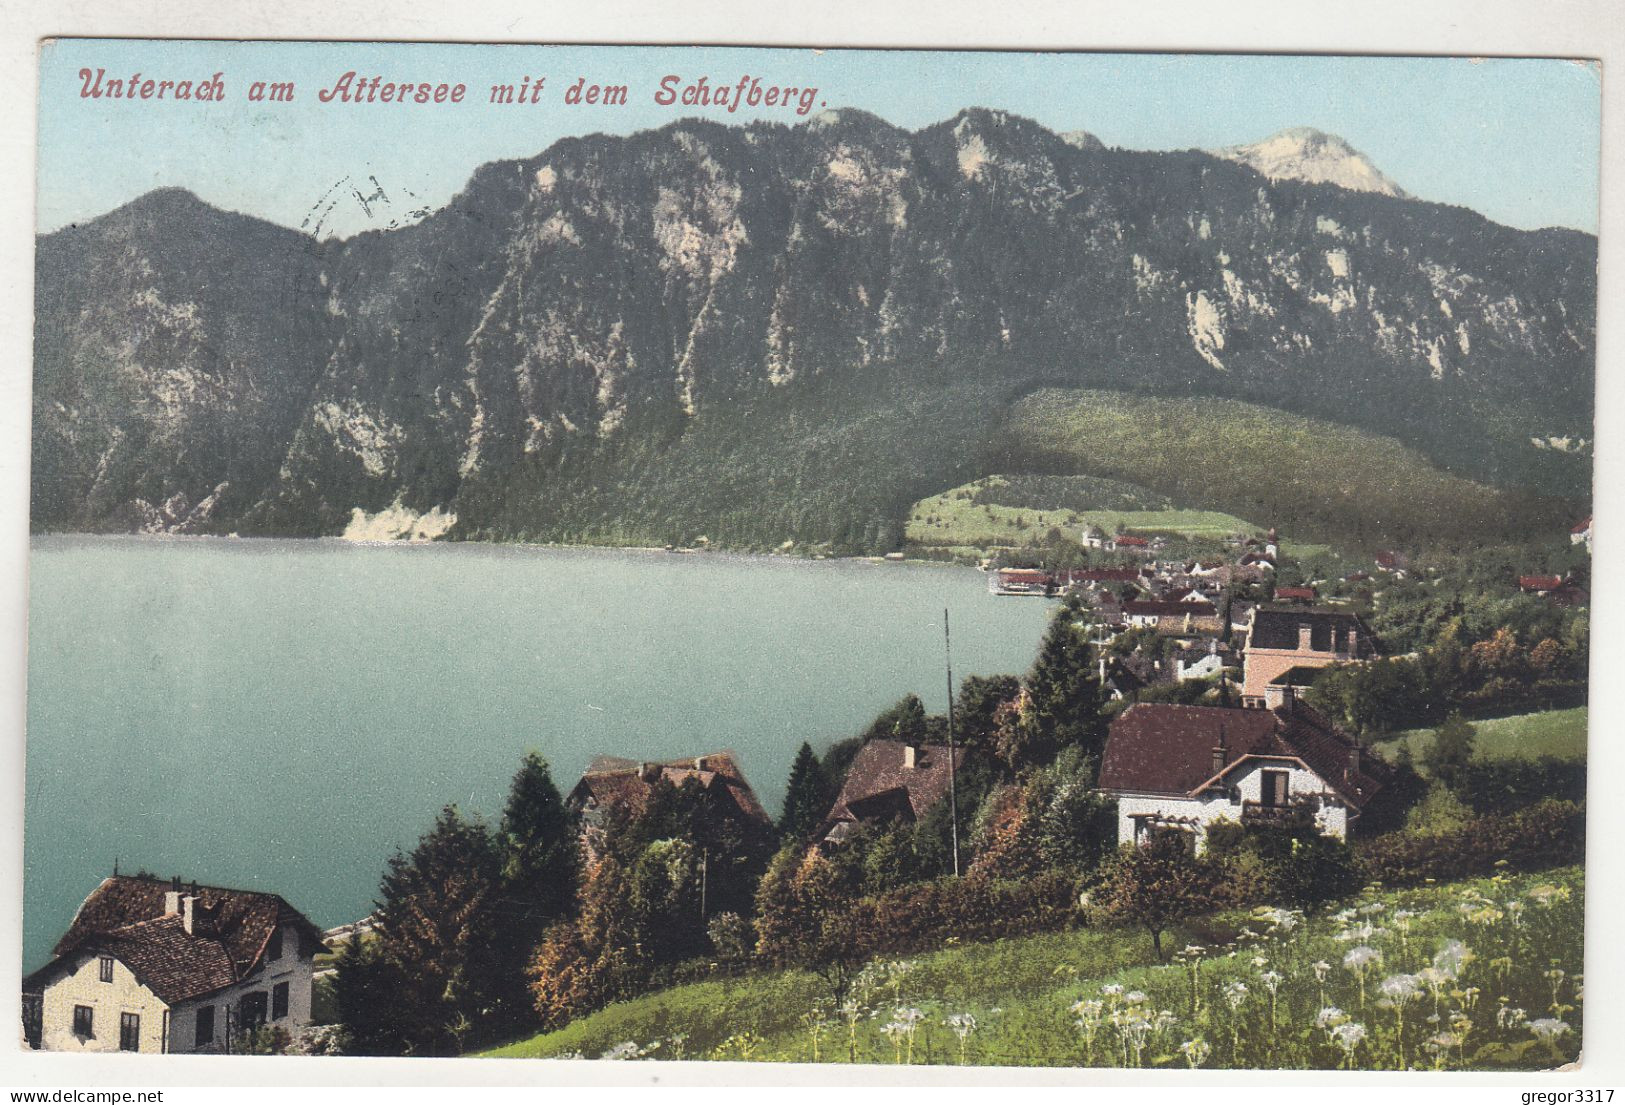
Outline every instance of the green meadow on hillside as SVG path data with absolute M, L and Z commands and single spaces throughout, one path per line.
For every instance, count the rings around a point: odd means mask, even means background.
M 1473 542 L 1568 528 L 1574 504 L 1501 490 L 1448 473 L 1397 440 L 1346 426 L 1236 400 L 1147 397 L 1107 391 L 1044 389 L 1016 403 L 1004 427 L 1007 451 L 1001 462 L 1007 471 L 1078 473 L 1120 481 L 1183 504 L 1191 504 L 1281 530 L 1301 539 L 1364 548 L 1427 542 Z
M 609 1007 L 566 1026 L 486 1053 L 499 1058 L 709 1059 L 832 1063 L 1253 1068 L 1534 1069 L 1571 1061 L 1580 1049 L 1584 879 L 1579 867 L 1361 895 L 1341 910 L 1232 912 L 1196 920 L 1169 934 L 1166 945 L 1185 950 L 1159 965 L 1143 930 L 1085 929 L 948 948 L 908 960 L 871 963 L 839 994 L 822 975 L 798 971 L 764 973 L 679 986 Z
M 919 501 L 911 509 L 904 536 L 913 545 L 932 548 L 971 547 L 978 548 L 1015 547 L 1042 539 L 1053 527 L 1076 539 L 1083 527 L 1094 525 L 1110 535 L 1124 529 L 1139 533 L 1159 532 L 1219 540 L 1232 534 L 1257 532 L 1259 528 L 1244 520 L 1218 511 L 1183 510 L 1164 507 L 1153 509 L 1100 508 L 1089 504 L 1123 499 L 1121 495 L 1070 494 L 1063 480 L 1049 476 L 1044 482 L 1063 485 L 1054 496 L 1058 502 L 1075 504 L 1046 509 L 1015 505 L 1041 497 L 1025 487 L 1033 478 L 991 476 Z
M 1471 722 L 1475 728 L 1474 755 L 1481 759 L 1531 759 L 1542 756 L 1551 756 L 1567 760 L 1583 760 L 1586 756 L 1588 713 L 1587 706 L 1568 709 L 1546 711 Z M 1402 744 L 1407 744 L 1417 763 L 1423 763 L 1426 750 L 1433 744 L 1434 735 L 1431 729 L 1404 730 L 1382 746 L 1385 755 L 1397 754 Z

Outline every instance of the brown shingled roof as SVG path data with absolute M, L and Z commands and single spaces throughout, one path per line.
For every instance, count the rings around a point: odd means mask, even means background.
M 589 804 L 595 807 L 622 807 L 639 810 L 647 801 L 656 779 L 663 778 L 675 787 L 692 778 L 707 790 L 724 789 L 744 816 L 765 824 L 772 822 L 739 767 L 731 750 L 701 756 L 649 763 L 656 773 L 655 779 L 644 779 L 642 770 L 646 764 L 630 759 L 601 755 L 594 759 L 569 795 L 570 803 L 578 809 Z M 704 767 L 696 767 L 698 760 Z
M 34 976 L 44 976 L 80 952 L 99 952 L 113 955 L 169 1005 L 225 987 L 255 971 L 274 931 L 287 926 L 297 930 L 313 950 L 320 945 L 323 932 L 277 894 L 194 885 L 180 885 L 180 894 L 194 896 L 194 932 L 186 933 L 181 914 L 165 914 L 165 895 L 176 888 L 173 881 L 146 876 L 114 876 L 106 879 L 83 901 L 68 930 L 55 946 L 53 963 Z
M 1358 809 L 1387 782 L 1386 766 L 1371 757 L 1357 755 L 1355 742 L 1311 708 L 1299 703 L 1292 707 L 1270 710 L 1147 704 L 1134 704 L 1111 723 L 1099 777 L 1101 790 L 1150 794 L 1193 795 L 1214 779 L 1213 749 L 1222 743 L 1228 751 L 1227 766 L 1247 756 L 1297 758 Z
M 1220 729 L 1233 758 L 1273 750 L 1276 721 L 1271 711 L 1142 703 L 1133 705 L 1112 721 L 1099 775 L 1101 789 L 1149 793 L 1186 794 L 1212 775 L 1212 749 L 1219 743 Z
M 877 738 L 864 744 L 851 764 L 839 795 L 825 822 L 826 827 L 844 821 L 888 820 L 895 816 L 918 820 L 947 795 L 951 783 L 947 745 L 915 745 L 915 767 L 905 767 L 907 742 Z M 954 765 L 963 766 L 965 748 L 954 749 Z
M 224 945 L 218 940 L 186 933 L 180 915 L 169 916 L 141 922 L 91 937 L 79 950 L 106 952 L 122 962 L 163 1001 L 170 1005 L 230 986 L 238 977 Z

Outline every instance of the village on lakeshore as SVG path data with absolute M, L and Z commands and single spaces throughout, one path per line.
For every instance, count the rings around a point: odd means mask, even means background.
M 1591 1074 L 1608 1028 L 1585 1000 L 1611 988 L 1588 940 L 1589 727 L 1597 449 L 1602 66 L 1570 51 L 1521 56 L 960 49 L 72 37 L 39 40 L 31 280 L 19 1024 L 18 1068 L 199 1083 L 402 1080 L 566 1084 L 600 1061 L 654 1062 L 588 1080 L 930 1083 L 915 1067 L 1050 1068 L 1042 1081 L 1133 1086 L 1133 1071 L 1386 1071 L 1420 1083 L 1446 1072 Z M 1547 17 L 1565 42 L 1581 16 Z
M 929 715 L 914 694 L 820 754 L 802 744 L 775 820 L 730 750 L 659 761 L 600 754 L 567 792 L 559 792 L 539 755 L 526 756 L 496 826 L 447 808 L 413 851 L 389 859 L 374 914 L 324 932 L 282 894 L 115 870 L 87 895 L 46 965 L 23 980 L 24 1040 L 31 1049 L 179 1053 L 462 1054 L 561 1029 L 611 1004 L 670 987 L 793 969 L 833 970 L 829 998 L 885 1011 L 865 973 L 895 957 L 1049 931 L 1141 930 L 1162 960 L 1164 935 L 1203 913 L 1255 906 L 1313 911 L 1370 885 L 1397 886 L 1577 863 L 1582 846 L 1584 762 L 1476 755 L 1474 718 L 1583 716 L 1589 518 L 1537 560 L 1510 566 L 1488 623 L 1457 613 L 1441 624 L 1395 633 L 1392 607 L 1462 583 L 1462 561 L 1386 549 L 1334 579 L 1309 576 L 1272 531 L 1227 539 L 1223 556 L 1169 558 L 1169 536 L 1083 529 L 1076 540 L 1087 566 L 986 566 L 991 593 L 1059 599 L 1033 669 L 1023 676 L 967 676 L 948 715 Z M 685 1057 L 682 1043 L 628 1043 L 619 1057 Z M 725 1058 L 741 1048 L 735 1035 L 698 1047 L 688 1055 Z

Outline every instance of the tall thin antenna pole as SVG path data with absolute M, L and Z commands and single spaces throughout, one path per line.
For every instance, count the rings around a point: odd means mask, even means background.
M 957 814 L 957 802 L 954 712 L 954 688 L 951 661 L 951 640 L 949 622 L 949 610 L 944 608 L 945 655 L 947 678 L 948 702 L 948 743 L 950 786 L 950 808 L 953 875 L 958 878 L 960 871 L 958 819 Z

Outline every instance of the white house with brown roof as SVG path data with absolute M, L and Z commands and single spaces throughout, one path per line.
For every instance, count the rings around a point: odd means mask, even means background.
M 1099 778 L 1099 790 L 1118 802 L 1120 843 L 1139 843 L 1160 832 L 1188 833 L 1195 848 L 1204 848 L 1208 828 L 1219 820 L 1258 826 L 1312 825 L 1324 834 L 1344 839 L 1363 808 L 1387 781 L 1387 766 L 1363 756 L 1357 743 L 1310 708 L 1295 701 L 1290 688 L 1283 688 L 1275 708 L 1263 710 L 1153 704 L 1134 704 L 1111 723 Z
M 31 1047 L 66 1052 L 124 1051 L 166 1053 L 231 1051 L 241 1034 L 267 1024 L 285 1029 L 290 1036 L 310 1023 L 314 956 L 322 948 L 321 931 L 278 895 L 161 880 L 150 876 L 114 876 L 103 881 L 81 905 L 49 964 L 24 979 L 25 1034 Z

